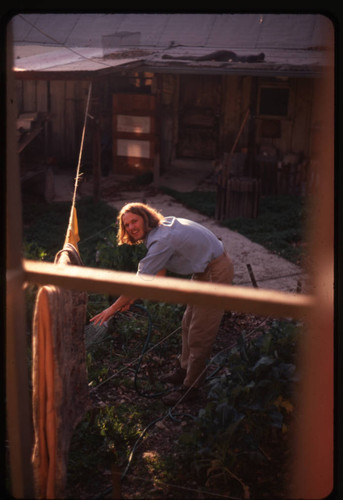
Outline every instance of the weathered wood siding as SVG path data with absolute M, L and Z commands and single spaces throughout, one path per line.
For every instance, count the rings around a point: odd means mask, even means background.
M 248 108 L 251 110 L 251 117 L 241 134 L 236 151 L 248 148 L 254 155 L 259 153 L 261 146 L 270 145 L 277 150 L 279 158 L 290 152 L 309 157 L 311 146 L 313 95 L 313 80 L 304 78 L 283 80 L 250 76 L 222 75 L 219 88 L 216 81 L 216 93 L 220 92 L 216 118 L 218 139 L 216 155 L 218 158 L 230 151 Z M 75 164 L 78 156 L 89 82 L 68 80 L 17 80 L 17 90 L 19 113 L 38 111 L 49 113 L 48 132 L 48 154 L 67 164 Z M 180 135 L 182 131 L 180 100 L 180 87 L 188 75 L 160 74 L 152 77 L 151 95 L 156 95 L 156 114 L 158 122 L 160 159 L 162 168 L 167 168 L 180 151 Z M 280 128 L 280 136 L 273 138 L 263 137 L 262 131 L 266 118 L 258 115 L 258 90 L 261 85 L 279 85 L 289 88 L 289 111 L 287 116 L 274 118 Z M 98 96 L 102 142 L 107 137 L 111 140 L 112 116 L 111 101 L 113 92 L 132 92 L 134 87 L 129 82 L 138 76 L 134 74 L 125 76 L 114 75 L 99 79 L 92 95 Z M 201 79 L 210 81 L 212 77 L 203 75 Z M 91 137 L 86 137 L 86 150 Z M 138 85 L 137 93 L 143 92 Z M 248 172 L 253 176 L 253 170 Z M 189 75 L 190 80 L 195 76 Z
M 36 111 L 48 114 L 48 153 L 50 157 L 55 157 L 57 161 L 69 164 L 73 164 L 77 161 L 78 153 L 81 141 L 81 136 L 87 97 L 89 82 L 85 81 L 61 80 L 16 80 L 17 89 L 18 113 L 22 113 Z
M 251 109 L 255 123 L 255 143 L 257 151 L 262 144 L 272 144 L 282 155 L 290 152 L 297 153 L 302 153 L 307 157 L 310 152 L 311 118 L 313 103 L 313 81 L 309 79 L 291 79 L 284 84 L 289 87 L 289 114 L 285 117 L 277 117 L 276 120 L 280 121 L 281 131 L 279 138 L 268 139 L 262 136 L 262 125 L 265 118 L 255 114 L 256 110 Z M 224 151 L 229 151 L 228 146 L 233 143 L 233 139 L 237 133 L 246 111 L 251 105 L 251 97 L 253 78 L 246 76 L 226 76 L 225 81 L 225 93 L 223 97 L 223 111 L 224 115 L 222 135 Z M 241 136 L 240 145 L 248 147 L 248 126 Z M 266 79 L 257 78 L 257 86 L 274 83 L 276 79 Z
M 264 122 L 270 118 L 257 115 L 258 98 L 255 106 L 253 101 L 254 85 L 256 94 L 260 86 L 278 84 L 280 80 L 273 78 L 259 78 L 247 76 L 232 76 L 224 75 L 222 79 L 222 91 L 220 109 L 218 140 L 218 155 L 230 151 L 245 115 L 246 111 L 250 108 L 251 112 L 251 119 L 244 128 L 237 146 L 237 151 L 252 145 L 249 142 L 249 132 L 253 122 L 254 139 L 253 145 L 257 154 L 262 145 L 272 144 L 281 156 L 291 152 L 301 154 L 307 157 L 310 153 L 311 121 L 313 102 L 313 81 L 309 79 L 290 79 L 282 82 L 283 87 L 289 88 L 289 108 L 288 115 L 283 117 L 275 117 L 274 121 L 280 122 L 280 137 L 271 139 L 263 137 L 262 128 Z M 172 146 L 174 154 L 166 153 L 166 158 L 175 157 L 177 150 L 178 137 L 181 132 L 180 127 L 180 116 L 179 99 L 180 77 L 176 75 L 167 75 L 160 75 L 159 81 L 161 128 L 164 132 L 164 148 L 169 151 Z
M 179 79 L 177 75 L 171 74 L 165 74 L 161 75 L 157 75 L 157 93 L 159 97 L 159 102 L 157 109 L 158 124 L 160 132 L 160 164 L 162 169 L 168 167 L 175 158 L 175 146 L 177 142 L 178 132 L 178 110 L 179 88 Z
M 221 137 L 222 153 L 229 152 L 232 147 L 245 115 L 250 106 L 251 77 L 242 76 L 225 76 L 223 90 L 222 124 Z M 240 138 L 239 147 L 247 147 L 248 143 L 248 127 L 245 127 Z

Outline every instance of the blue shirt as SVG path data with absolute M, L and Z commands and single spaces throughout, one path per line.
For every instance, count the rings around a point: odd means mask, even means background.
M 224 253 L 224 247 L 222 242 L 209 230 L 198 223 L 186 219 L 169 216 L 164 218 L 160 225 L 149 232 L 146 237 L 145 244 L 148 250 L 147 255 L 139 262 L 137 274 L 150 274 L 154 275 L 162 269 L 166 269 L 177 274 L 186 275 L 201 272 L 203 272 L 210 262 Z

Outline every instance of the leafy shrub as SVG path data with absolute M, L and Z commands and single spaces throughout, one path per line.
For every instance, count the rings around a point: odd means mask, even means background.
M 197 210 L 205 215 L 209 217 L 214 217 L 215 213 L 216 201 L 216 191 L 201 191 L 183 192 L 179 192 L 167 187 L 162 187 L 161 190 L 167 194 L 171 196 L 188 207 Z
M 39 259 L 52 262 L 56 254 L 63 246 L 69 221 L 70 209 L 70 202 L 58 202 L 49 204 L 41 203 L 24 204 L 23 217 L 24 229 L 23 233 L 24 253 L 25 257 L 35 259 Z M 85 265 L 90 266 L 95 266 L 96 249 L 97 243 L 103 239 L 107 233 L 113 233 L 117 214 L 116 210 L 103 202 L 96 203 L 90 198 L 79 200 L 76 205 L 79 229 L 80 241 L 78 245 L 82 259 Z
M 25 241 L 23 242 L 24 252 L 24 257 L 28 259 L 35 260 L 44 260 L 47 255 L 47 253 L 45 249 L 41 247 L 34 241 L 29 242 Z
M 97 257 L 98 265 L 102 268 L 107 268 L 115 270 L 119 270 L 125 272 L 136 272 L 139 262 L 146 254 L 146 248 L 142 245 L 128 245 L 126 244 L 118 246 L 116 239 L 116 231 L 108 234 L 106 238 L 98 242 L 97 247 Z
M 286 195 L 282 196 L 266 196 L 261 198 L 258 215 L 255 219 L 243 218 L 227 219 L 222 222 L 222 224 L 232 230 L 237 231 L 253 241 L 262 245 L 270 250 L 291 261 L 297 263 L 302 256 L 302 248 L 298 244 L 304 240 L 304 228 L 306 207 L 304 198 L 293 196 Z
M 255 486 L 256 472 L 261 467 L 278 465 L 281 469 L 286 465 L 278 463 L 287 455 L 287 435 L 294 407 L 293 395 L 297 377 L 295 361 L 299 332 L 298 326 L 291 322 L 275 322 L 269 331 L 250 342 L 245 342 L 243 335 L 237 348 L 233 349 L 228 356 L 226 365 L 230 373 L 211 380 L 206 407 L 201 409 L 191 428 L 181 436 L 180 441 L 185 459 L 191 460 L 193 468 L 198 471 L 199 476 L 207 476 L 207 487 L 211 481 L 212 476 L 219 474 L 224 482 L 234 479 L 244 488 Z M 272 480 L 267 474 L 264 478 L 265 483 Z M 253 467 L 254 474 L 250 474 Z
M 134 406 L 121 405 L 115 408 L 112 406 L 105 406 L 101 408 L 94 408 L 85 414 L 83 420 L 79 423 L 74 432 L 70 447 L 68 467 L 68 473 L 69 481 L 75 482 L 85 474 L 89 475 L 91 469 L 94 477 L 97 470 L 103 473 L 103 468 L 108 467 L 110 468 L 113 463 L 119 461 L 125 462 L 131 446 L 133 442 L 138 436 L 143 427 L 141 420 L 141 412 Z

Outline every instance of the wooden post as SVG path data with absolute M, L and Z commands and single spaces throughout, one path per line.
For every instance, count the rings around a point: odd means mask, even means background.
M 99 121 L 96 117 L 94 124 L 93 147 L 93 197 L 95 202 L 98 203 L 100 200 L 101 178 L 101 142 Z
M 10 34 L 7 41 L 8 55 L 6 104 L 7 118 L 6 138 L 7 148 L 6 152 L 7 174 L 6 178 L 7 186 L 7 208 L 6 212 L 7 234 L 7 246 L 6 277 L 7 281 L 6 300 L 6 400 L 7 432 L 9 443 L 9 463 L 11 486 L 11 493 L 14 498 L 34 498 L 33 474 L 31 462 L 33 435 L 31 406 L 29 397 L 27 347 L 24 283 L 24 275 L 21 258 L 22 246 L 22 211 L 20 191 L 19 158 L 18 160 L 15 120 L 17 116 L 14 80 L 11 66 L 12 60 L 12 43 Z
M 317 84 L 314 102 L 317 107 L 317 116 L 322 117 L 324 124 L 322 134 L 318 139 L 319 163 L 322 175 L 318 191 L 313 191 L 313 198 L 316 202 L 311 207 L 311 219 L 312 225 L 309 236 L 309 275 L 313 277 L 313 286 L 316 296 L 317 306 L 308 318 L 305 335 L 301 337 L 300 354 L 301 372 L 300 391 L 297 395 L 298 406 L 294 434 L 294 467 L 289 498 L 328 498 L 332 495 L 338 498 L 342 496 L 339 473 L 339 467 L 335 471 L 335 457 L 335 445 L 339 446 L 339 439 L 335 441 L 334 424 L 340 421 L 335 422 L 335 401 L 341 409 L 340 393 L 335 393 L 335 350 L 334 328 L 335 324 L 334 269 L 335 233 L 334 229 L 335 215 L 334 199 L 335 173 L 335 127 L 334 26 L 330 24 L 327 47 L 332 47 L 328 52 L 324 74 Z M 340 305 L 337 300 L 337 313 Z
M 120 499 L 122 498 L 121 491 L 121 476 L 119 468 L 116 464 L 112 464 L 112 486 L 113 484 L 112 491 L 112 498 L 115 499 Z
M 257 282 L 256 282 L 254 274 L 252 270 L 252 268 L 250 264 L 248 262 L 247 266 L 250 277 L 251 280 L 254 288 L 258 288 Z

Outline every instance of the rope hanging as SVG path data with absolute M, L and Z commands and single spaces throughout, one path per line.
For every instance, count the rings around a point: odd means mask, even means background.
M 88 115 L 91 94 L 92 86 L 92 82 L 90 82 L 88 92 L 87 102 L 82 133 L 80 150 L 79 155 L 73 195 L 71 208 L 68 227 L 64 244 L 70 243 L 74 245 L 77 250 L 78 248 L 77 244 L 80 239 L 78 232 L 78 225 L 76 211 L 75 207 L 76 197 L 77 190 L 80 177 L 80 169 L 83 150 L 87 119 Z

